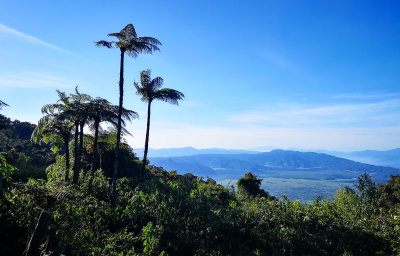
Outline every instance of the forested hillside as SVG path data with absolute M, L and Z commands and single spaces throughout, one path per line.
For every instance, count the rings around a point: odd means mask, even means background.
M 212 179 L 204 180 L 190 174 L 180 175 L 152 166 L 147 167 L 144 173 L 140 171 L 140 161 L 131 152 L 131 148 L 125 143 L 120 179 L 117 184 L 118 198 L 115 206 L 111 206 L 111 178 L 109 164 L 103 164 L 103 171 L 96 172 L 90 189 L 90 175 L 83 171 L 78 185 L 70 185 L 64 181 L 64 151 L 56 158 L 46 145 L 38 146 L 30 142 L 28 134 L 34 130 L 34 125 L 5 119 L 6 123 L 0 134 L 8 134 L 7 140 L 2 140 L 2 146 L 11 145 L 20 150 L 19 160 L 39 159 L 43 156 L 56 162 L 48 167 L 43 181 L 37 179 L 43 171 L 39 168 L 24 172 L 31 165 L 18 165 L 18 170 L 13 170 L 12 181 L 8 179 L 6 188 L 2 189 L 0 222 L 1 248 L 4 255 L 21 255 L 28 246 L 33 246 L 32 238 L 36 236 L 40 251 L 52 252 L 56 255 L 86 255 L 90 254 L 101 255 L 389 255 L 397 255 L 399 248 L 400 226 L 400 176 L 393 176 L 387 184 L 377 186 L 368 175 L 360 176 L 358 186 L 338 190 L 331 200 L 315 199 L 314 203 L 308 205 L 282 197 L 274 198 L 260 188 L 261 180 L 250 174 L 239 180 L 237 188 L 218 185 Z M 107 150 L 116 141 L 113 133 L 102 133 L 99 150 L 105 163 L 111 157 Z M 93 141 L 87 133 L 84 146 L 87 150 L 82 159 L 86 170 L 90 170 L 90 159 Z M 32 178 L 27 182 L 17 182 L 25 179 Z M 2 171 L 7 169 L 3 162 Z
M 37 145 L 30 141 L 31 136 L 36 126 L 28 122 L 22 122 L 18 120 L 12 120 L 0 114 L 0 152 L 4 152 L 8 163 L 18 168 L 20 170 L 14 174 L 14 179 L 26 181 L 28 177 L 35 178 L 45 179 L 46 177 L 45 171 L 46 167 L 55 162 L 55 154 L 51 152 L 50 147 L 45 145 Z

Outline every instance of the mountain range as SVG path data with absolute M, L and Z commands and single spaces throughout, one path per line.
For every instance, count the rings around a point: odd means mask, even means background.
M 185 147 L 181 148 L 173 148 L 155 149 L 149 148 L 148 155 L 150 157 L 167 157 L 188 156 L 204 154 L 248 154 L 261 153 L 258 151 L 254 151 L 239 149 L 230 149 L 214 148 L 202 149 L 198 149 L 191 147 Z M 140 156 L 144 155 L 143 154 L 144 148 L 140 148 L 134 151 Z
M 233 183 L 247 172 L 251 172 L 257 175 L 264 180 L 263 187 L 275 195 L 285 194 L 290 198 L 304 200 L 311 200 L 317 196 L 321 195 L 328 197 L 333 195 L 337 188 L 353 184 L 362 173 L 369 173 L 375 182 L 382 183 L 386 182 L 390 175 L 399 173 L 398 169 L 392 167 L 371 165 L 323 153 L 294 151 L 288 150 L 273 150 L 269 152 L 263 152 L 245 151 L 245 153 L 235 153 L 235 151 L 226 151 L 219 149 L 220 154 L 207 154 L 205 149 L 202 154 L 181 156 L 159 157 L 150 157 L 149 159 L 151 164 L 162 167 L 167 170 L 177 170 L 180 174 L 189 173 L 202 177 L 210 177 L 221 183 L 226 184 L 230 181 Z M 378 158 L 380 154 L 386 156 L 390 159 L 389 153 L 382 154 L 382 152 L 370 151 L 354 153 L 351 157 L 357 157 L 366 156 L 373 157 L 384 160 L 384 157 Z M 194 149 L 184 149 L 188 153 Z M 396 150 L 391 153 L 396 154 Z
M 386 151 L 370 150 L 347 152 L 333 151 L 319 150 L 315 150 L 315 152 L 328 154 L 334 156 L 343 158 L 351 160 L 358 162 L 381 166 L 393 167 L 400 168 L 400 147 L 395 149 L 387 150 Z M 260 153 L 271 150 L 270 147 L 266 147 L 252 150 L 236 149 L 208 148 L 210 149 L 198 149 L 191 147 L 185 147 L 181 148 L 175 148 L 153 149 L 150 148 L 148 154 L 149 157 L 167 157 L 188 156 L 208 154 L 255 154 Z M 143 149 L 134 150 L 139 156 L 143 156 Z M 302 152 L 307 152 L 307 150 L 297 149 L 296 150 Z M 261 150 L 263 149 L 270 149 L 268 150 Z

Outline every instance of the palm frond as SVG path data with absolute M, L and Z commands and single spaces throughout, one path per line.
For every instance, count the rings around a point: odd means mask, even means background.
M 165 88 L 157 91 L 153 94 L 153 98 L 159 100 L 170 103 L 175 105 L 179 105 L 178 102 L 184 98 L 184 94 L 176 90 L 167 88 Z
M 74 100 L 74 103 L 78 103 L 77 104 L 91 101 L 92 99 L 92 97 L 90 95 L 82 93 L 79 92 L 78 87 L 77 85 L 75 88 L 75 93 L 77 94 L 70 94 L 70 98 Z
M 147 43 L 145 44 L 150 44 L 156 46 L 162 46 L 162 44 L 158 39 L 151 37 L 140 37 L 136 39 L 138 40 L 136 41 Z
M 46 105 L 42 106 L 41 111 L 43 114 L 53 114 L 55 113 L 57 109 L 61 109 L 65 106 L 62 104 L 44 104 Z
M 146 88 L 147 87 L 150 85 L 151 81 L 151 71 L 152 70 L 149 69 L 141 71 L 140 80 L 141 78 L 141 83 L 142 87 Z
M 136 38 L 137 38 L 137 34 L 135 29 L 133 25 L 131 24 L 129 24 L 125 26 L 120 32 L 120 33 L 124 35 L 125 39 Z
M 151 84 L 151 90 L 155 91 L 161 88 L 163 84 L 163 78 L 159 77 L 157 77 L 153 79 L 150 84 Z
M 139 85 L 139 83 L 135 82 L 134 81 L 134 86 L 136 89 L 136 94 L 142 96 L 141 99 L 141 100 L 145 102 L 149 100 L 149 98 L 147 92 L 148 90 L 145 88 Z
M 69 102 L 69 98 L 66 94 L 65 92 L 61 92 L 60 90 L 56 90 L 57 94 L 58 94 L 59 100 L 56 102 L 64 102 L 62 103 L 67 104 Z
M 122 113 L 122 114 L 123 119 L 130 121 L 133 119 L 138 119 L 139 117 L 138 113 L 132 110 L 127 109 L 123 108 Z
M 112 36 L 116 37 L 120 40 L 123 40 L 124 39 L 124 35 L 121 33 L 111 33 L 106 36 Z
M 10 106 L 8 104 L 0 100 L 0 109 L 2 109 L 2 107 L 6 106 Z
M 116 42 L 110 41 L 101 40 L 96 42 L 95 41 L 95 45 L 98 47 L 100 47 L 113 48 L 113 47 L 115 43 Z
M 135 40 L 131 40 L 126 46 L 126 53 L 131 57 L 136 58 L 139 54 L 143 53 L 148 54 L 152 54 L 154 50 L 155 51 L 159 50 L 159 48 L 157 46 L 153 47 L 152 45 L 141 42 L 139 42 Z

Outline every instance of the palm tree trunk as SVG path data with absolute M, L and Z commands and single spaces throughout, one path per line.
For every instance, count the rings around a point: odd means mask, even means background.
M 117 135 L 117 140 L 115 150 L 115 160 L 113 173 L 112 184 L 111 203 L 114 207 L 115 203 L 115 198 L 116 182 L 118 171 L 118 162 L 120 142 L 121 133 L 122 119 L 123 97 L 124 75 L 124 56 L 125 50 L 124 48 L 120 48 L 121 53 L 120 66 L 120 70 L 119 91 L 119 109 L 118 114 Z
M 99 162 L 98 147 L 98 143 L 99 127 L 99 123 L 98 120 L 95 124 L 95 129 L 94 146 L 94 158 L 92 166 L 95 172 L 99 167 Z
M 142 171 L 144 175 L 144 173 L 146 164 L 147 164 L 148 145 L 149 139 L 150 122 L 151 108 L 151 107 L 151 99 L 148 104 L 147 124 L 146 134 L 145 143 L 144 155 L 142 163 Z
M 77 184 L 78 180 L 79 172 L 78 160 L 79 150 L 78 143 L 79 127 L 79 123 L 75 124 L 74 145 L 74 158 L 73 175 L 73 184 Z
M 84 153 L 83 146 L 83 138 L 84 134 L 83 132 L 84 124 L 85 124 L 83 120 L 80 124 L 79 141 L 79 147 L 78 164 L 78 175 L 81 168 L 81 162 L 83 151 Z
M 68 137 L 64 137 L 64 145 L 66 154 L 65 157 L 66 164 L 65 177 L 65 178 L 66 183 L 69 179 L 70 164 L 69 157 L 70 159 L 69 152 L 69 139 Z
M 95 130 L 94 145 L 94 156 L 92 166 L 91 176 L 89 182 L 88 187 L 88 191 L 91 192 L 92 188 L 93 178 L 94 180 L 94 175 L 97 170 L 99 165 L 98 146 L 98 141 L 99 125 L 99 121 L 96 120 L 94 126 L 95 126 Z

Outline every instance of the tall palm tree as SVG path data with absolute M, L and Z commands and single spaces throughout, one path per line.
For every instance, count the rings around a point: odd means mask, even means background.
M 120 142 L 122 117 L 123 99 L 124 71 L 124 58 L 125 52 L 129 56 L 135 58 L 141 53 L 150 53 L 150 54 L 154 51 L 159 51 L 158 46 L 162 44 L 157 39 L 150 37 L 138 37 L 135 29 L 132 24 L 127 24 L 120 32 L 116 33 L 111 33 L 107 35 L 110 36 L 117 37 L 118 41 L 105 41 L 103 40 L 96 42 L 96 46 L 100 47 L 115 48 L 120 48 L 120 67 L 119 90 L 119 110 L 118 114 L 117 135 L 117 139 L 115 151 L 115 161 L 113 173 L 112 188 L 112 204 L 115 198 L 114 199 L 116 185 L 116 181 L 118 169 L 118 159 Z
M 91 191 L 92 184 L 94 175 L 94 172 L 98 169 L 99 165 L 98 143 L 99 131 L 101 122 L 108 122 L 117 128 L 118 120 L 118 106 L 113 105 L 105 99 L 99 98 L 94 98 L 89 104 L 89 108 L 88 115 L 91 122 L 91 127 L 94 131 L 93 153 L 94 153 L 91 176 L 88 187 L 89 191 Z M 138 118 L 138 114 L 134 111 L 125 109 L 123 109 L 122 114 L 122 125 L 125 126 L 125 120 L 131 121 L 131 119 Z M 129 133 L 122 127 L 124 133 Z
M 143 159 L 142 170 L 144 171 L 145 167 L 147 163 L 147 159 L 149 136 L 150 122 L 151 108 L 151 104 L 153 100 L 159 100 L 173 104 L 178 105 L 178 101 L 184 99 L 184 94 L 176 90 L 167 88 L 161 88 L 163 84 L 163 80 L 161 77 L 157 77 L 151 80 L 151 70 L 145 70 L 141 72 L 141 85 L 134 81 L 134 85 L 136 89 L 136 94 L 141 95 L 141 100 L 148 103 L 147 116 L 147 124 L 145 144 L 144 155 Z

